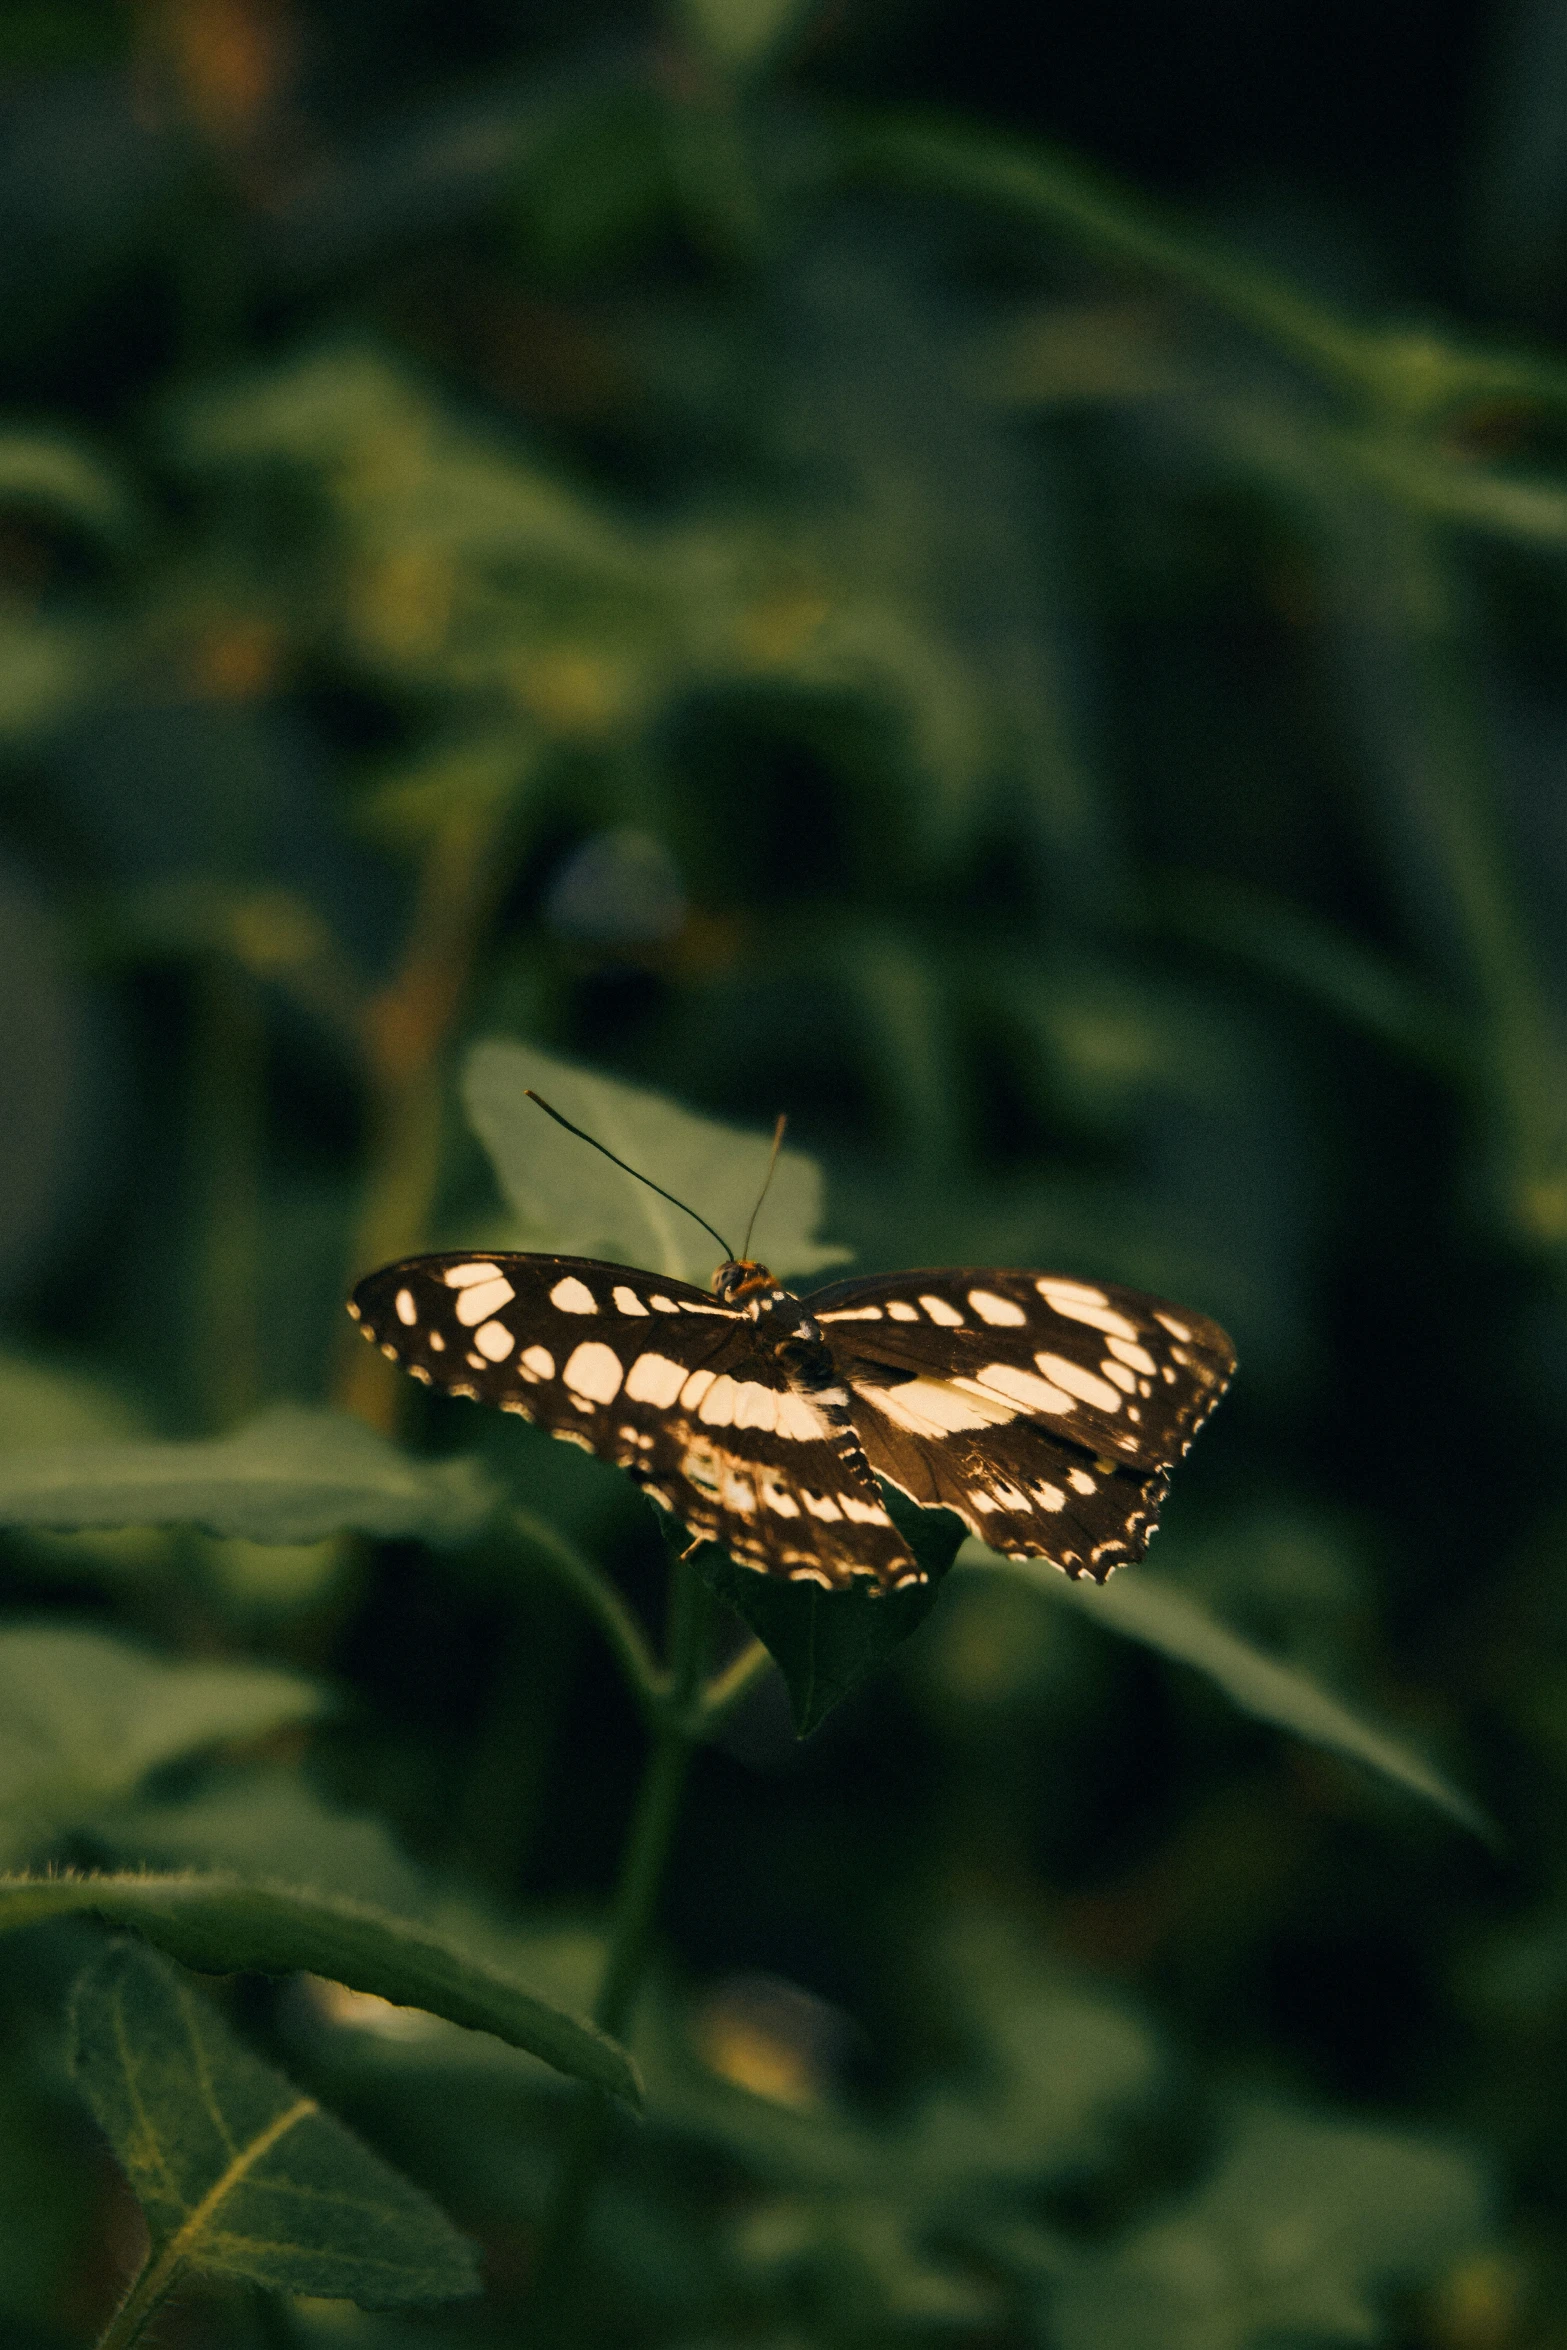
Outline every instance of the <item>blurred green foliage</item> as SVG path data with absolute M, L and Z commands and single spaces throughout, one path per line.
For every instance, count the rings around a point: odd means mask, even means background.
M 1551 2350 L 1567 2345 L 1567 1649 L 1564 473 L 1567 50 L 1548 6 L 1387 12 L 1384 43 L 1345 10 L 1131 9 L 1030 24 L 999 11 L 701 0 L 576 11 L 325 0 L 0 5 L 0 345 L 0 1307 L 0 2332 L 21 2350 L 162 2340 L 246 2350 L 639 2343 L 676 2350 L 1271 2350 L 1287 2342 Z M 587 1248 L 705 1278 L 704 1242 L 518 1104 L 532 1082 L 727 1231 L 784 1108 L 794 1144 L 757 1239 L 779 1266 L 1032 1263 L 1187 1297 L 1236 1333 L 1241 1380 L 1177 1483 L 1155 1563 L 1098 1594 L 965 1548 L 935 1593 L 875 1603 L 679 1571 L 623 1478 L 526 1428 L 403 1389 L 342 1316 L 351 1277 L 425 1245 Z

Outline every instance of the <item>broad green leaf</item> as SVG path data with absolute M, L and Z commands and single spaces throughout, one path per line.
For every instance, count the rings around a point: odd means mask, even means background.
M 81 444 L 59 433 L 0 432 L 0 500 L 9 506 L 31 506 L 106 538 L 127 536 L 136 518 L 136 508 L 120 478 Z
M 877 1595 L 861 1584 L 830 1592 L 815 1583 L 794 1583 L 736 1565 L 722 1549 L 708 1544 L 697 1554 L 697 1564 L 709 1588 L 747 1623 L 777 1661 L 788 1688 L 797 1736 L 807 1737 L 858 1684 L 876 1671 L 917 1630 L 934 1605 L 937 1587 L 963 1535 L 959 1522 L 944 1511 L 921 1511 L 883 1486 L 883 1496 L 901 1532 L 932 1580 L 918 1587 Z
M 0 1353 L 0 1458 L 50 1446 L 140 1439 L 148 1433 L 144 1417 L 118 1388 L 70 1364 L 46 1362 L 12 1351 Z M 64 1575 L 117 1578 L 153 1570 L 166 1556 L 167 1536 L 151 1529 L 135 1528 L 68 1535 L 35 1530 L 25 1538 L 28 1558 Z
M 309 1544 L 347 1528 L 384 1538 L 411 1537 L 434 1543 L 461 1543 L 476 1534 L 492 1504 L 492 1491 L 478 1466 L 466 1460 L 440 1462 L 413 1458 L 358 1421 L 326 1411 L 280 1404 L 228 1437 L 180 1443 L 79 1443 L 0 1457 L 0 1526 L 62 1529 L 184 1524 L 268 1544 Z
M 463 1100 L 520 1226 L 520 1246 L 559 1253 L 601 1256 L 706 1286 L 719 1259 L 714 1242 L 695 1222 L 549 1120 L 525 1095 L 530 1087 L 627 1163 L 684 1201 L 738 1249 L 767 1171 L 771 1140 L 683 1110 L 664 1098 L 509 1040 L 487 1039 L 472 1047 L 463 1076 Z M 843 1260 L 849 1252 L 819 1243 L 814 1236 L 822 1212 L 820 1172 L 813 1160 L 786 1148 L 782 1151 L 756 1225 L 754 1250 L 780 1276 L 802 1275 Z
M 71 2005 L 72 2069 L 131 2181 L 147 2220 L 152 2249 L 132 2302 L 150 2313 L 189 2269 L 247 2279 L 275 2290 L 348 2297 L 371 2307 L 456 2298 L 479 2290 L 476 2254 L 431 2201 L 235 2037 L 197 1988 L 143 1946 L 125 1940 L 114 1944 L 80 1976 Z
M 96 1864 L 180 1871 L 230 1871 L 357 1899 L 406 1918 L 423 1916 L 431 1894 L 431 1879 L 400 1847 L 386 1823 L 373 1815 L 331 1805 L 297 1767 L 275 1764 L 244 1770 L 228 1767 L 193 1792 L 166 1799 L 143 1796 L 98 1813 L 86 1824 Z
M 688 27 L 718 64 L 737 74 L 753 74 L 762 68 L 776 48 L 806 14 L 808 0 L 683 0 L 681 12 Z
M 1105 1587 L 1069 1579 L 1044 1560 L 1007 1560 L 972 1539 L 959 1555 L 959 1565 L 1019 1576 L 1049 1599 L 1077 1609 L 1106 1628 L 1207 1674 L 1241 1710 L 1363 1765 L 1437 1807 L 1484 1840 L 1494 1841 L 1496 1832 L 1482 1811 L 1403 1742 L 1368 1722 L 1297 1669 L 1274 1658 L 1219 1622 L 1170 1582 L 1145 1573 L 1119 1574 Z
M 494 1965 L 442 1933 L 342 1898 L 222 1873 L 206 1875 L 140 1874 L 0 1878 L 0 1932 L 59 1917 L 93 1914 L 134 1930 L 185 1964 L 204 1972 L 314 1973 L 402 2006 L 421 2008 L 471 2029 L 488 2031 L 561 2071 L 636 2104 L 641 2098 L 636 2070 L 624 2050 L 598 2028 L 522 1988 Z
M 158 1767 L 217 1743 L 250 1738 L 324 1713 L 332 1702 L 324 1689 L 295 1673 L 268 1665 L 170 1660 L 110 1635 L 86 1628 L 37 1624 L 11 1627 L 0 1634 L 0 1850 L 13 1856 L 40 1848 L 109 1800 L 129 1795 Z
M 1070 2350 L 1262 2350 L 1280 2340 L 1367 2344 L 1384 2340 L 1382 2299 L 1392 2286 L 1425 2281 L 1483 2238 L 1487 2220 L 1487 2190 L 1478 2164 L 1467 2152 L 1408 2134 L 1322 2120 L 1262 2103 L 1242 2112 L 1233 2142 L 1212 2179 L 1183 2204 L 1071 2269 L 1049 2297 L 1050 2340 Z

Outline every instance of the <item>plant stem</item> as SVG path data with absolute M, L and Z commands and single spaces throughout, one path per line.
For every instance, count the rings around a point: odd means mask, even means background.
M 666 1680 L 636 1619 L 609 1580 L 574 1544 L 529 1510 L 517 1506 L 510 1515 L 514 1529 L 542 1565 L 594 1618 L 615 1656 L 631 1694 L 645 1714 L 658 1705 L 666 1692 Z
M 183 2264 L 150 2258 L 97 2344 L 97 2350 L 131 2350 L 181 2279 Z
M 686 1557 L 672 1560 L 668 1681 L 658 1704 L 654 1734 L 622 1859 L 603 1974 L 593 2008 L 594 2020 L 617 2037 L 624 2036 L 633 2018 L 657 1906 L 692 1757 L 704 1727 L 697 1699 L 706 1659 L 711 1604 L 705 1587 Z M 542 2220 L 533 2273 L 534 2325 L 540 2329 L 557 2313 L 608 2146 L 614 2113 L 613 2101 L 601 2092 L 587 2091 L 576 2102 L 557 2179 Z
M 770 1653 L 760 1639 L 752 1638 L 729 1663 L 708 1682 L 700 1700 L 700 1718 L 704 1731 L 712 1731 L 753 1687 L 770 1662 Z

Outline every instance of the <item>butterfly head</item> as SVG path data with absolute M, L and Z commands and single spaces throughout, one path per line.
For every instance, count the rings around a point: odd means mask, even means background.
M 719 1300 L 726 1305 L 738 1305 L 777 1287 L 774 1277 L 767 1267 L 753 1259 L 729 1259 L 717 1269 L 712 1278 L 712 1288 Z

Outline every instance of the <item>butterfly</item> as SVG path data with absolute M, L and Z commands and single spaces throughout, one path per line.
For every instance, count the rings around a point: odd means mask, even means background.
M 1230 1340 L 1213 1320 L 1131 1289 L 1047 1273 L 949 1268 L 843 1281 L 801 1297 L 727 1248 L 709 1291 L 605 1260 L 537 1254 L 453 1252 L 415 1256 L 375 1271 L 356 1286 L 348 1308 L 368 1340 L 427 1387 L 501 1408 L 619 1466 L 698 1540 L 719 1541 L 740 1566 L 834 1591 L 859 1583 L 883 1593 L 927 1579 L 887 1510 L 879 1479 L 922 1506 L 948 1509 L 992 1548 L 1098 1581 L 1146 1552 L 1174 1464 L 1222 1395 L 1236 1363 Z

